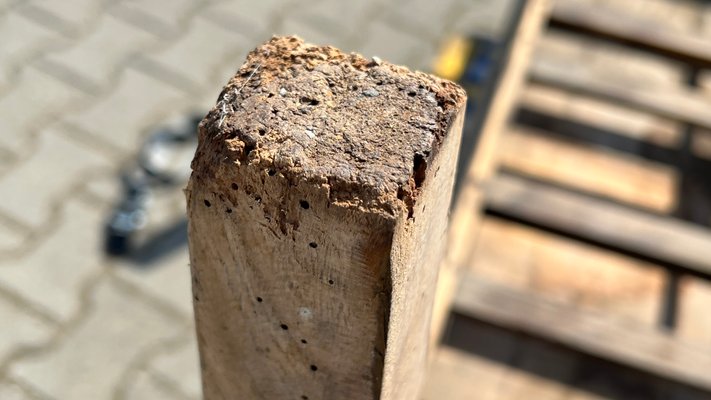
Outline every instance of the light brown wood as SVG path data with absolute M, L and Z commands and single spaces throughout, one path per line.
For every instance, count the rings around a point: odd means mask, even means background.
M 702 227 L 681 221 L 619 206 L 608 202 L 526 181 L 522 179 L 501 175 L 487 185 L 486 192 L 487 207 L 499 213 L 540 226 L 582 238 L 589 241 L 652 260 L 660 264 L 670 264 L 696 275 L 711 276 L 711 234 Z
M 501 157 L 501 166 L 509 170 L 571 187 L 605 197 L 662 213 L 670 212 L 676 205 L 676 190 L 678 178 L 674 169 L 663 164 L 608 149 L 590 146 L 545 136 L 540 131 L 515 125 L 504 136 L 500 147 Z
M 640 370 L 673 381 L 707 390 L 711 389 L 711 380 L 707 372 L 711 369 L 711 359 L 706 348 L 684 343 L 665 333 L 639 324 L 626 324 L 613 321 L 598 313 L 584 312 L 563 302 L 546 299 L 524 291 L 513 290 L 503 285 L 489 283 L 477 278 L 465 275 L 454 303 L 454 311 L 502 327 L 519 331 L 562 344 L 570 348 Z
M 661 26 L 658 21 L 640 19 L 621 10 L 582 2 L 558 1 L 551 13 L 551 22 L 552 26 L 590 35 L 662 55 L 674 60 L 678 60 L 700 68 L 711 68 L 711 42 L 691 32 L 685 32 Z
M 619 134 L 634 139 L 656 144 L 671 149 L 679 144 L 681 124 L 655 115 L 644 113 L 577 93 L 573 93 L 553 87 L 530 83 L 523 92 L 519 103 L 522 108 L 559 119 L 571 121 L 598 129 Z
M 217 104 L 200 125 L 200 139 L 187 192 L 194 302 L 205 399 L 416 399 L 426 366 L 431 310 L 439 264 L 444 251 L 447 220 L 466 98 L 463 90 L 453 83 L 377 60 L 370 60 L 329 47 L 310 46 L 295 37 L 275 38 L 254 51 L 221 94 Z
M 524 5 L 518 26 L 515 30 L 510 54 L 501 76 L 501 83 L 490 100 L 491 106 L 482 125 L 475 151 L 468 169 L 458 173 L 466 175 L 453 208 L 449 233 L 449 245 L 445 259 L 441 267 L 434 307 L 431 343 L 436 344 L 443 331 L 458 281 L 458 270 L 463 260 L 470 256 L 472 231 L 476 229 L 481 199 L 480 184 L 492 174 L 496 167 L 496 159 L 495 155 L 498 138 L 509 118 L 523 81 L 531 52 L 539 35 L 550 4 L 549 0 L 527 0 Z
M 656 91 L 645 88 L 622 87 L 594 75 L 581 64 L 574 68 L 569 65 L 556 63 L 541 59 L 537 59 L 532 62 L 529 74 L 531 80 L 537 83 L 563 89 L 570 92 L 584 94 L 620 104 L 635 109 L 693 125 L 707 129 L 711 129 L 711 113 L 707 112 L 711 104 L 711 100 L 698 91 L 682 87 L 674 88 L 664 88 L 664 96 L 660 95 Z
M 471 275 L 483 280 L 530 292 L 546 298 L 563 301 L 584 311 L 595 311 L 603 313 L 613 319 L 632 321 L 651 327 L 656 326 L 660 309 L 666 274 L 663 268 L 612 252 L 499 218 L 486 217 L 476 241 L 474 255 L 467 264 L 467 269 Z

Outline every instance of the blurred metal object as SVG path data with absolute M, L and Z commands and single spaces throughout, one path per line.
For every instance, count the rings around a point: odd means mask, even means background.
M 149 207 L 153 189 L 160 187 L 173 187 L 184 184 L 190 173 L 189 162 L 193 155 L 197 144 L 197 127 L 202 117 L 200 113 L 191 113 L 173 122 L 160 127 L 152 133 L 141 147 L 135 164 L 125 169 L 121 174 L 123 197 L 118 203 L 105 227 L 105 250 L 108 254 L 117 256 L 127 254 L 131 251 L 133 236 L 149 223 Z

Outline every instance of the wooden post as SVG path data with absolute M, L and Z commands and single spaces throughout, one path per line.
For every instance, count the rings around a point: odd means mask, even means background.
M 355 54 L 345 54 L 332 47 L 313 47 L 294 37 L 276 37 L 249 54 L 246 62 L 224 89 L 216 105 L 201 123 L 199 145 L 192 165 L 193 171 L 187 190 L 192 281 L 205 399 L 416 399 L 426 365 L 431 312 L 439 265 L 445 245 L 447 218 L 466 98 L 462 88 L 448 81 Z

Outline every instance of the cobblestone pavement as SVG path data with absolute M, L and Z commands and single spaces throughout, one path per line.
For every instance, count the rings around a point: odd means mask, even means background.
M 200 397 L 198 363 L 192 317 L 187 250 L 184 245 L 146 262 L 107 258 L 102 251 L 103 226 L 119 193 L 118 171 L 134 158 L 138 147 L 151 129 L 172 115 L 207 109 L 250 49 L 274 34 L 297 34 L 314 43 L 330 44 L 426 70 L 441 40 L 453 31 L 498 34 L 512 1 L 488 0 L 370 0 L 364 1 L 286 0 L 201 1 L 197 0 L 112 1 L 106 0 L 34 1 L 0 0 L 0 321 L 0 399 L 196 399 Z M 179 189 L 157 195 L 151 209 L 153 230 L 181 226 L 184 203 Z

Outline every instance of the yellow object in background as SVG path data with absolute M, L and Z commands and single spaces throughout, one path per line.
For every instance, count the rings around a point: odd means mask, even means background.
M 433 73 L 440 77 L 454 81 L 458 81 L 465 69 L 471 53 L 473 49 L 473 42 L 462 36 L 455 36 L 446 40 L 439 55 L 436 59 L 433 68 Z

